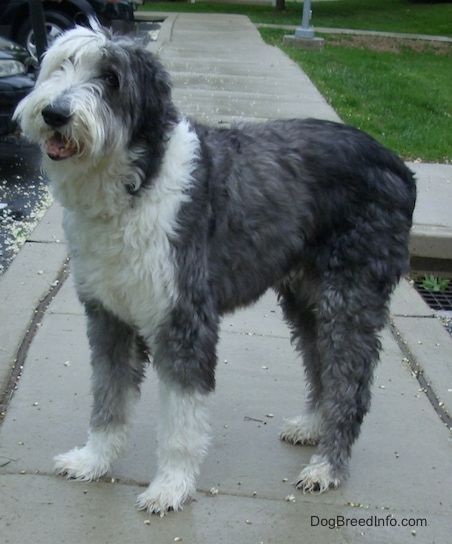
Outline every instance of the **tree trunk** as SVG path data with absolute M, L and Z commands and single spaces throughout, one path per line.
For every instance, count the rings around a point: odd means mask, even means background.
M 283 12 L 286 10 L 285 1 L 286 0 L 276 0 L 276 6 L 275 8 L 277 12 Z

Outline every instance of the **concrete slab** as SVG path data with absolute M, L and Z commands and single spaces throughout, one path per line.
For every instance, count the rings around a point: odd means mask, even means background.
M 375 542 L 383 544 L 397 542 L 402 544 L 414 542 L 412 531 L 417 535 L 416 542 L 432 542 L 425 538 L 429 528 L 400 527 L 402 520 L 421 520 L 421 516 L 404 513 L 407 517 L 397 517 L 385 510 L 344 506 L 338 509 L 335 505 L 323 505 L 321 514 L 316 505 L 302 499 L 298 502 L 273 501 L 257 498 L 204 494 L 178 514 L 161 518 L 124 510 L 123 503 L 129 503 L 140 489 L 135 486 L 126 486 L 101 482 L 85 486 L 45 476 L 34 475 L 16 479 L 10 476 L 2 476 L 0 483 L 2 498 L 2 517 L 6 522 L 2 532 L 5 544 L 22 544 L 26 543 L 45 544 L 52 542 L 71 544 L 82 542 L 89 544 L 109 544 L 113 542 L 151 542 L 157 544 L 180 542 L 191 544 L 207 543 L 274 544 L 289 542 L 296 544 L 321 542 L 325 544 Z M 447 542 L 448 534 L 444 529 L 444 517 L 435 513 L 427 518 L 429 525 L 439 527 L 438 542 Z M 362 526 L 335 528 L 335 523 L 362 523 Z
M 218 116 L 227 120 L 234 118 L 241 120 L 245 117 L 261 120 L 272 118 L 279 119 L 301 117 L 309 117 L 313 107 L 317 107 L 314 100 L 306 98 L 298 100 L 294 98 L 290 100 L 281 100 L 279 96 L 272 99 L 279 103 L 273 107 L 273 114 L 269 116 L 267 104 L 269 97 L 258 93 L 249 94 L 236 92 L 231 97 L 227 92 L 217 91 L 211 94 L 210 92 L 193 90 L 181 90 L 176 88 L 173 94 L 176 102 L 187 116 L 195 118 L 200 121 L 208 122 L 212 115 Z
M 403 341 L 409 346 L 409 350 L 418 364 L 428 385 L 431 386 L 440 404 L 448 414 L 452 414 L 452 342 L 449 334 L 435 317 L 431 318 L 420 318 L 393 316 L 392 320 Z
M 20 525 L 22 538 L 35 526 L 29 519 L 32 511 L 40 526 L 36 542 L 60 538 L 65 527 L 65 538 L 60 542 L 73 542 L 82 516 L 91 521 L 82 530 L 92 542 L 108 542 L 112 535 L 132 531 L 138 535 L 151 535 L 157 544 L 168 542 L 170 532 L 188 542 L 230 541 L 231 537 L 240 542 L 281 542 L 281 538 L 296 542 L 330 541 L 361 542 L 362 535 L 382 541 L 408 541 L 411 529 L 404 527 L 358 527 L 333 530 L 311 524 L 333 518 L 369 519 L 372 515 L 382 519 L 425 518 L 430 526 L 437 520 L 441 528 L 451 508 L 450 434 L 440 422 L 402 358 L 400 351 L 387 330 L 384 335 L 384 353 L 375 381 L 373 407 L 354 450 L 351 479 L 341 488 L 320 496 L 306 496 L 294 490 L 290 483 L 315 449 L 295 447 L 279 441 L 277 435 L 285 416 L 293 416 L 302 410 L 305 394 L 301 364 L 289 345 L 289 333 L 280 320 L 280 311 L 270 293 L 255 306 L 224 319 L 219 349 L 218 390 L 212 401 L 212 447 L 202 469 L 196 501 L 186 506 L 183 512 L 162 520 L 152 517 L 149 526 L 143 524 L 150 516 L 133 511 L 134 497 L 151 478 L 155 468 L 155 429 L 158 418 L 156 380 L 151 368 L 137 412 L 135 429 L 125 456 L 115 466 L 110 479 L 91 484 L 71 482 L 52 475 L 52 458 L 54 454 L 84 442 L 90 407 L 88 351 L 81 308 L 74 305 L 73 289 L 69 280 L 52 304 L 29 352 L 24 374 L 1 430 L 0 464 L 4 489 L 0 522 L 13 536 Z M 431 529 L 416 528 L 421 542 L 430 542 Z M 199 526 L 206 540 L 196 540 L 199 536 Z M 295 502 L 285 500 L 293 493 Z M 212 495 L 211 488 L 218 489 L 218 495 Z M 401 481 L 404 499 L 400 502 Z
M 33 231 L 28 239 L 28 243 L 50 243 L 65 244 L 65 235 L 62 226 L 63 208 L 58 202 L 54 202 L 47 211 L 45 215 Z
M 295 35 L 286 35 L 283 39 L 284 45 L 289 45 L 303 49 L 314 50 L 322 50 L 324 46 L 324 42 L 325 42 L 324 38 L 319 37 L 305 38 L 301 38 Z
M 404 279 L 395 291 L 391 304 L 391 322 L 395 328 L 398 339 L 405 345 L 408 355 L 412 357 L 417 372 L 421 372 L 426 383 L 433 391 L 437 398 L 437 404 L 436 409 L 441 412 L 445 411 L 448 415 L 452 414 L 452 341 L 450 336 L 438 319 L 436 314 L 422 299 L 414 288 Z
M 314 116 L 339 121 L 338 116 L 304 73 L 299 70 L 298 66 L 277 48 L 265 45 L 257 30 L 246 17 L 228 16 L 223 18 L 220 24 L 214 15 L 193 16 L 193 14 L 180 14 L 168 23 L 172 25 L 171 39 L 160 52 L 161 58 L 173 77 L 175 101 L 183 112 L 205 122 L 232 121 L 245 118 L 261 119 L 303 117 Z M 229 25 L 226 33 L 223 25 Z M 197 39 L 202 33 L 203 39 Z
M 414 257 L 433 258 L 452 261 L 452 217 L 450 205 L 452 198 L 452 165 L 440 164 L 435 165 L 418 163 L 408 163 L 409 167 L 415 172 L 418 184 L 418 198 L 414 216 L 414 224 L 411 237 L 410 252 Z
M 391 304 L 390 311 L 391 315 L 423 317 L 435 317 L 435 313 L 425 302 L 413 286 L 405 279 L 403 279 L 396 288 L 391 300 Z

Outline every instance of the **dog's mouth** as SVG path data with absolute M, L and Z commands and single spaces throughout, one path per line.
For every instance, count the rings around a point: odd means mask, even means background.
M 55 131 L 46 141 L 46 148 L 47 154 L 50 159 L 57 161 L 66 159 L 71 157 L 78 151 L 78 147 L 76 143 L 72 140 L 68 139 L 59 132 Z

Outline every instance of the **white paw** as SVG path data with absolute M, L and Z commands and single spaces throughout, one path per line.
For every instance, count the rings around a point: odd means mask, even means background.
M 67 476 L 69 478 L 85 481 L 95 480 L 99 478 L 109 471 L 110 467 L 106 461 L 98 458 L 91 449 L 86 446 L 82 448 L 75 448 L 63 454 L 58 455 L 54 457 L 55 470 L 58 474 Z
M 329 462 L 323 457 L 319 455 L 313 455 L 309 465 L 302 470 L 298 478 L 294 483 L 297 489 L 301 489 L 305 492 L 316 493 L 321 493 L 329 490 L 330 487 L 338 487 L 341 482 L 338 478 L 333 476 L 333 471 Z
M 317 445 L 321 436 L 321 418 L 318 414 L 314 413 L 312 414 L 302 415 L 289 420 L 285 420 L 285 424 L 280 434 L 280 438 L 283 440 L 293 444 L 308 445 Z
M 147 490 L 138 496 L 137 501 L 137 507 L 141 510 L 146 510 L 151 513 L 163 515 L 167 512 L 180 510 L 185 502 L 195 494 L 195 487 L 194 482 L 188 482 L 184 480 L 178 481 L 174 478 L 168 478 L 162 477 L 155 480 L 151 483 Z

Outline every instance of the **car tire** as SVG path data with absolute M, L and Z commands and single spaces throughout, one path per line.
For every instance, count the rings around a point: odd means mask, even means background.
M 47 11 L 45 14 L 45 18 L 48 46 L 52 44 L 56 37 L 64 31 L 74 26 L 73 20 L 65 14 L 55 11 Z M 37 61 L 37 52 L 34 40 L 33 31 L 30 18 L 28 18 L 20 27 L 18 31 L 16 41 L 28 50 L 34 61 Z

